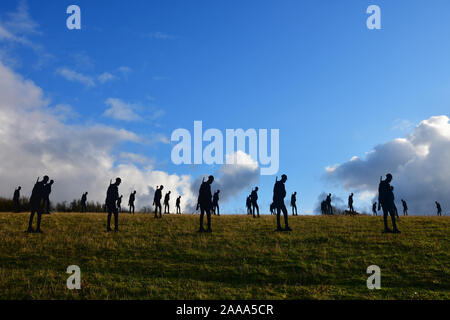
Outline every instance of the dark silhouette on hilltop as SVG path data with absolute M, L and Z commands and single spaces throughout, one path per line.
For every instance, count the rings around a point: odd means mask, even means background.
M 378 204 L 378 210 L 383 209 L 384 228 L 384 232 L 387 233 L 393 232 L 396 233 L 401 233 L 397 228 L 396 221 L 396 207 L 394 201 L 394 197 L 393 190 L 391 187 L 390 183 L 392 180 L 392 174 L 388 173 L 385 180 L 381 179 L 378 190 L 379 191 Z M 389 230 L 387 219 L 388 215 L 390 215 L 392 221 L 393 231 Z
M 252 190 L 250 197 L 252 209 L 253 218 L 256 218 L 255 211 L 256 208 L 257 214 L 258 219 L 260 216 L 258 203 L 257 205 L 258 196 L 257 194 L 258 190 L 258 186 L 257 188 L 256 186 L 254 190 Z
M 169 192 L 165 194 L 164 201 L 164 209 L 165 209 L 164 213 L 166 214 L 170 214 L 170 209 L 169 204 L 171 191 L 167 191 Z
M 328 209 L 326 200 L 323 200 L 321 203 L 321 214 L 323 215 L 327 215 L 328 213 Z
M 277 211 L 277 227 L 276 231 L 292 231 L 288 224 L 288 215 L 286 207 L 284 201 L 286 195 L 285 184 L 286 180 L 287 182 L 287 177 L 284 173 L 280 181 L 276 180 L 273 191 L 273 202 Z M 284 215 L 285 227 L 283 230 L 281 227 L 280 218 L 280 214 L 282 210 Z
M 205 212 L 207 216 L 207 221 L 208 227 L 206 232 L 212 232 L 211 225 L 211 216 L 212 202 L 211 185 L 214 181 L 214 177 L 210 174 L 207 181 L 203 181 L 200 187 L 198 200 L 200 207 L 201 212 L 200 215 L 200 227 L 198 232 L 204 232 L 203 223 L 203 219 Z
M 181 214 L 181 209 L 180 204 L 181 200 L 181 196 L 178 196 L 176 200 L 176 214 Z
M 292 208 L 292 215 L 294 216 L 298 216 L 297 207 L 296 203 L 297 199 L 296 198 L 297 192 L 294 192 L 291 196 L 291 202 L 290 204 Z
M 14 211 L 16 212 L 20 212 L 20 194 L 21 186 L 18 186 L 17 189 L 15 189 L 13 196 Z
M 356 212 L 355 211 L 353 207 L 353 198 L 354 194 L 352 193 L 351 193 L 348 199 L 348 203 L 349 211 L 352 213 Z
M 164 187 L 162 184 L 159 188 L 157 186 L 157 188 L 154 195 L 154 200 L 153 204 L 155 207 L 155 218 L 158 218 L 158 217 L 157 213 L 159 208 L 159 218 L 163 218 L 162 217 L 162 207 L 161 205 L 162 191 Z
M 29 221 L 28 228 L 26 232 L 30 233 L 34 232 L 40 233 L 42 232 L 40 228 L 42 211 L 43 211 L 41 204 L 45 196 L 45 186 L 49 180 L 49 176 L 44 176 L 43 180 L 39 182 L 39 177 L 37 180 L 33 188 L 32 193 L 29 200 L 30 204 L 30 216 Z M 37 216 L 37 227 L 35 231 L 34 231 L 32 227 L 33 219 L 36 212 Z
M 442 216 L 442 210 L 441 206 L 439 202 L 435 201 L 436 206 L 437 210 L 437 216 Z
M 247 215 L 252 215 L 251 203 L 251 199 L 250 194 L 246 199 L 246 205 L 247 211 Z
M 406 201 L 403 199 L 401 199 L 402 204 L 403 208 L 403 214 L 404 216 L 408 216 L 408 207 Z
M 326 203 L 326 210 L 327 214 L 333 215 L 333 210 L 331 202 L 333 200 L 331 199 L 332 195 L 331 192 L 329 195 L 328 193 L 326 200 L 325 199 Z
M 214 193 L 213 198 L 213 202 L 212 204 L 213 208 L 213 212 L 215 216 L 217 210 L 217 215 L 220 216 L 219 200 L 219 196 L 220 190 L 218 190 Z
M 86 212 L 87 212 L 87 198 L 88 192 L 86 192 L 82 194 L 81 201 L 80 200 L 81 204 L 81 213 Z
M 135 212 L 135 206 L 134 204 L 135 200 L 136 190 L 135 190 L 130 194 L 128 202 L 129 209 L 129 213 L 130 213 L 134 214 Z
M 377 216 L 377 202 L 374 202 L 372 206 L 372 212 L 374 216 Z
M 116 180 L 114 184 L 110 184 L 107 190 L 106 202 L 107 212 L 108 210 L 107 225 L 107 232 L 108 232 L 112 231 L 110 226 L 111 218 L 112 214 L 114 214 L 115 231 L 117 232 L 118 230 L 118 217 L 119 213 L 117 205 L 119 202 L 119 194 L 118 187 L 121 183 L 121 179 L 120 178 L 116 178 Z
M 44 186 L 44 200 L 43 198 L 44 204 L 43 203 L 44 209 L 44 213 L 49 214 L 50 214 L 50 202 L 49 197 L 51 193 L 52 189 L 51 188 L 54 182 L 53 180 L 50 180 L 50 182 Z

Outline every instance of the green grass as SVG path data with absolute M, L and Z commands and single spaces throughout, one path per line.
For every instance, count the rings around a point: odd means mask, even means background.
M 293 233 L 275 233 L 275 218 L 270 216 L 254 219 L 245 215 L 213 217 L 213 234 L 197 234 L 199 215 L 167 216 L 155 221 L 151 215 L 120 215 L 120 233 L 105 233 L 106 214 L 55 214 L 43 216 L 42 227 L 44 234 L 25 234 L 28 214 L 0 214 L 0 299 L 450 299 L 450 219 L 446 217 L 401 217 L 399 224 L 402 234 L 382 234 L 382 218 L 365 216 L 289 217 Z M 66 267 L 74 264 L 81 268 L 82 290 L 70 290 L 66 289 Z M 368 290 L 366 268 L 374 264 L 381 268 L 381 290 Z

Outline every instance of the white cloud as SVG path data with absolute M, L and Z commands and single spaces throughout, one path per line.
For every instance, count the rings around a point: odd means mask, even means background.
M 98 76 L 98 81 L 103 84 L 109 81 L 111 81 L 117 79 L 117 77 L 107 72 L 105 72 Z
M 110 107 L 104 112 L 104 115 L 112 118 L 117 120 L 128 121 L 138 121 L 142 120 L 142 117 L 138 115 L 135 111 L 136 107 L 134 105 L 126 103 L 120 99 L 114 98 L 108 98 L 104 103 Z
M 57 69 L 57 73 L 67 80 L 73 82 L 77 82 L 85 85 L 88 87 L 93 87 L 95 86 L 95 82 L 93 78 L 77 72 L 65 67 L 63 67 Z
M 434 201 L 439 201 L 442 205 L 444 211 L 450 209 L 450 165 L 450 125 L 448 115 L 435 116 L 421 122 L 412 132 L 404 138 L 399 138 L 377 146 L 362 159 L 358 159 L 338 165 L 332 170 L 327 170 L 325 176 L 331 181 L 340 185 L 346 190 L 362 192 L 362 196 L 376 193 L 380 177 L 389 172 L 393 174 L 394 178 L 392 184 L 395 188 L 396 200 L 405 199 L 411 212 L 418 214 L 434 214 Z

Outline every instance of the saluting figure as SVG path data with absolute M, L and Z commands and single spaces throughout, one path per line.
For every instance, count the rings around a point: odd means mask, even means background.
M 35 232 L 42 233 L 40 228 L 42 211 L 43 211 L 42 202 L 45 196 L 45 186 L 49 180 L 49 178 L 46 174 L 41 182 L 38 178 L 33 188 L 32 193 L 29 200 L 30 204 L 30 212 L 31 210 L 29 221 L 28 228 L 26 232 L 29 233 Z M 33 220 L 35 214 L 37 214 L 37 227 L 34 231 L 32 227 Z
M 207 181 L 203 181 L 200 187 L 199 192 L 198 202 L 200 206 L 200 227 L 198 232 L 205 232 L 203 225 L 203 219 L 205 212 L 207 217 L 207 224 L 208 226 L 206 232 L 212 232 L 211 225 L 211 216 L 212 202 L 211 185 L 214 181 L 214 177 L 210 174 Z

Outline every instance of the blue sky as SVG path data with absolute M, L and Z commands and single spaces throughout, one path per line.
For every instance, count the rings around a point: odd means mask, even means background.
M 448 115 L 450 94 L 450 42 L 447 35 L 450 28 L 450 3 L 446 1 L 230 1 L 95 1 L 28 1 L 28 13 L 37 25 L 26 37 L 39 47 L 5 45 L 3 61 L 24 78 L 31 80 L 43 90 L 53 105 L 69 105 L 79 116 L 66 119 L 69 124 L 99 123 L 132 131 L 156 142 L 151 144 L 120 144 L 113 152 L 132 152 L 153 159 L 157 168 L 169 173 L 188 174 L 195 177 L 217 171 L 217 166 L 175 166 L 170 161 L 171 144 L 164 143 L 163 137 L 169 138 L 172 131 L 178 128 L 193 130 L 193 120 L 202 120 L 204 128 L 217 128 L 224 131 L 228 128 L 280 128 L 280 172 L 288 174 L 287 193 L 297 191 L 300 211 L 312 212 L 319 194 L 324 191 L 336 193 L 344 199 L 348 193 L 340 185 L 328 182 L 324 177 L 326 167 L 346 162 L 354 156 L 362 157 L 377 145 L 408 134 L 421 121 L 436 115 Z M 117 99 L 133 107 L 134 113 L 145 121 L 124 121 L 105 116 L 108 99 Z M 82 30 L 67 30 L 65 9 L 71 4 L 80 5 L 82 17 Z M 366 25 L 366 9 L 371 3 L 381 7 L 382 30 L 367 30 Z M 262 176 L 259 180 L 261 205 L 265 207 L 270 202 L 274 176 Z M 0 3 L 1 21 L 8 20 L 7 13 L 16 11 L 20 2 L 7 0 Z M 247 193 L 242 193 L 224 205 L 225 210 L 232 212 L 242 207 Z M 76 73 L 78 80 L 68 80 L 68 71 Z M 355 207 L 367 204 L 356 200 Z

